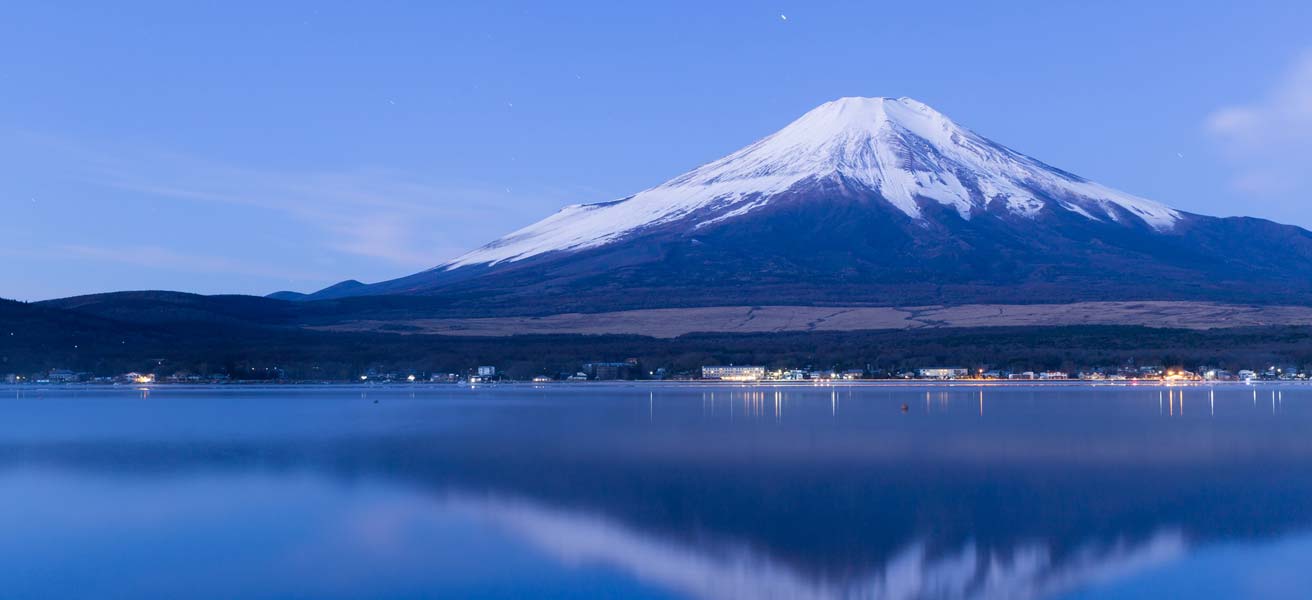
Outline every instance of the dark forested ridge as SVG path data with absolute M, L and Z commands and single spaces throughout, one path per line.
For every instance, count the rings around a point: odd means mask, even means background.
M 425 372 L 461 372 L 480 364 L 494 364 L 514 378 L 574 371 L 584 362 L 639 359 L 645 368 L 689 372 L 705 364 L 728 363 L 791 367 L 892 369 L 939 365 L 1023 369 L 1065 369 L 1126 364 L 1213 365 L 1230 369 L 1272 364 L 1312 365 L 1312 327 L 1271 327 L 1192 330 L 1118 326 L 1011 327 L 748 334 L 706 333 L 662 339 L 633 335 L 542 335 L 487 338 L 316 331 L 280 325 L 276 316 L 263 325 L 248 319 L 195 319 L 158 324 L 116 319 L 31 304 L 0 301 L 0 373 L 34 373 L 58 367 L 107 375 L 135 370 L 162 373 L 185 372 L 247 376 L 275 368 L 292 379 L 350 379 L 369 369 Z

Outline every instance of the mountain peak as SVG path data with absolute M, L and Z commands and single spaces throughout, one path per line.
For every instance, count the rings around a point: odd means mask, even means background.
M 556 214 L 441 266 L 446 269 L 519 260 L 549 252 L 578 250 L 604 245 L 652 227 L 686 221 L 689 232 L 758 210 L 780 195 L 828 180 L 839 180 L 844 187 L 879 197 L 913 220 L 923 221 L 925 202 L 948 206 L 967 222 L 982 212 L 995 211 L 1034 219 L 1046 209 L 1064 210 L 1092 220 L 1132 226 L 1138 223 L 1159 231 L 1170 230 L 1182 215 L 1169 207 L 1079 178 L 991 141 L 959 125 L 927 105 L 911 98 L 843 97 L 818 106 L 775 133 L 725 157 L 696 168 L 661 185 L 617 201 L 568 206 Z M 813 199 L 825 202 L 823 193 Z
M 935 132 L 949 130 L 956 127 L 952 121 L 926 104 L 907 97 L 896 98 L 878 97 L 843 97 L 823 104 L 810 111 L 783 130 L 806 131 L 814 140 L 828 136 L 839 136 L 853 132 L 872 134 L 891 124 L 915 131 L 931 135 Z
M 785 177 L 789 185 L 802 178 L 822 178 L 838 174 L 879 187 L 882 173 L 896 168 L 901 150 L 907 146 L 926 144 L 941 148 L 954 144 L 954 139 L 968 133 L 945 116 L 921 102 L 908 98 L 882 98 L 846 97 L 822 104 L 773 134 L 720 160 L 707 164 L 665 184 L 678 187 L 703 186 L 735 180 L 757 180 L 761 192 L 777 191 L 770 178 Z M 913 216 L 919 216 L 912 197 L 900 198 L 899 207 Z M 920 141 L 914 144 L 907 143 L 912 137 Z

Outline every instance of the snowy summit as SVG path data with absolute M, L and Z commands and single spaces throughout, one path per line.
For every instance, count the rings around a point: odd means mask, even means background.
M 1181 213 L 1159 203 L 1114 190 L 1047 165 L 980 136 L 919 101 L 908 98 L 851 98 L 824 103 L 775 133 L 721 159 L 702 166 L 655 187 L 617 201 L 569 206 L 551 216 L 437 268 L 442 270 L 515 261 L 551 252 L 574 251 L 602 246 L 655 227 L 684 222 L 690 231 L 760 210 L 780 196 L 827 184 L 874 193 L 912 220 L 923 221 L 926 202 L 951 208 L 966 221 L 982 211 L 1002 211 L 1031 219 L 1049 207 L 1070 212 L 1087 219 L 1128 225 L 1143 224 L 1157 231 L 1170 231 L 1181 218 Z

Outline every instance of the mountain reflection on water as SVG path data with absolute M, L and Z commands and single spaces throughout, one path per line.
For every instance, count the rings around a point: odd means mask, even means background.
M 1305 538 L 1312 529 L 1312 389 L 1230 387 L 902 387 L 505 386 L 494 388 L 159 388 L 148 392 L 67 388 L 25 389 L 0 405 L 0 481 L 8 497 L 0 562 L 26 567 L 0 575 L 0 585 L 45 597 L 78 596 L 49 575 L 99 571 L 106 560 L 129 575 L 169 547 L 207 548 L 247 569 L 241 595 L 340 597 L 515 595 L 536 592 L 591 594 L 711 597 L 1019 598 L 1172 589 L 1171 569 L 1230 545 L 1263 548 Z M 1198 578 L 1233 575 L 1207 589 L 1297 596 L 1270 580 L 1298 576 L 1297 569 L 1259 572 L 1233 559 Z M 131 545 L 142 536 L 141 563 L 83 553 L 100 536 Z M 196 561 L 176 564 L 169 577 L 203 586 L 219 576 L 198 550 Z M 125 576 L 121 596 L 166 596 L 167 587 L 142 588 Z M 43 554 L 32 550 L 50 535 L 71 545 Z M 233 532 L 268 544 L 226 547 Z M 174 533 L 144 534 L 159 519 Z M 271 550 L 280 542 L 294 549 L 293 560 Z M 284 565 L 263 576 L 252 564 Z M 482 577 L 469 561 L 497 567 Z M 70 498 L 102 507 L 69 509 Z M 214 598 L 230 591 L 214 583 Z

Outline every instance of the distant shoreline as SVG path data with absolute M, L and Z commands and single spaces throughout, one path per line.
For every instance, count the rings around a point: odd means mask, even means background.
M 1236 387 L 1312 385 L 1312 381 L 1280 380 L 1226 381 L 1181 381 L 1137 380 L 1115 381 L 1084 379 L 1050 380 L 925 380 L 833 380 L 736 382 L 709 380 L 630 380 L 533 382 L 523 381 L 507 381 L 491 383 L 418 382 L 385 382 L 365 383 L 346 381 L 302 381 L 276 382 L 253 380 L 216 383 L 162 382 L 144 384 L 83 382 L 75 383 L 38 383 L 0 384 L 0 389 L 36 389 L 117 388 L 130 389 L 256 387 L 282 388 L 291 387 L 323 387 L 368 389 L 453 388 L 484 389 L 494 388 L 597 387 L 701 387 L 736 388 L 894 387 L 1173 387 Z

